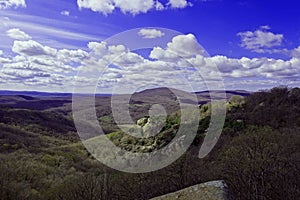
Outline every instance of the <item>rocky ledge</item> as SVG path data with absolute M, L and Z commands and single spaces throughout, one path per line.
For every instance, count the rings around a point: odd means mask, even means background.
M 173 193 L 168 194 L 158 197 L 151 199 L 152 200 L 172 200 L 176 199 L 181 200 L 228 200 L 227 186 L 225 182 L 223 181 L 212 181 L 210 182 L 204 183 L 192 186 Z

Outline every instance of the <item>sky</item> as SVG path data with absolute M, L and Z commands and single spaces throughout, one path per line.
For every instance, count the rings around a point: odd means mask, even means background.
M 124 93 L 155 87 L 169 87 L 191 91 L 211 89 L 244 90 L 256 91 L 282 85 L 293 87 L 300 87 L 300 2 L 295 0 L 277 1 L 243 0 L 59 0 L 0 0 L 0 90 L 60 92 L 90 92 L 109 93 L 113 92 Z

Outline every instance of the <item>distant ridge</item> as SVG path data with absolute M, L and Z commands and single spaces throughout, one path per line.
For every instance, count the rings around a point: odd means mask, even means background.
M 3 96 L 18 96 L 27 98 L 32 97 L 71 97 L 73 93 L 69 93 L 49 92 L 27 91 L 16 91 L 4 90 L 0 90 L 0 95 Z M 138 92 L 134 93 L 137 95 L 169 95 L 173 92 L 171 91 L 177 91 L 179 95 L 180 94 L 184 95 L 187 94 L 191 94 L 191 93 L 175 89 L 171 89 L 171 90 L 165 87 L 148 89 Z M 253 93 L 245 90 L 225 90 L 226 94 L 230 96 L 234 95 L 247 96 Z M 208 96 L 210 95 L 223 93 L 224 91 L 215 90 L 211 91 L 205 90 L 207 91 L 201 91 L 195 92 L 195 94 L 203 96 Z M 112 94 L 97 94 L 94 96 L 103 97 L 108 96 L 112 96 Z M 87 94 L 78 94 L 81 95 L 89 95 Z
M 225 90 L 226 94 L 238 95 L 243 96 L 247 96 L 254 92 L 252 92 L 244 90 L 226 90 L 226 92 Z M 194 92 L 197 94 L 212 93 L 221 93 L 225 91 L 217 90 L 209 91 L 207 90 L 205 91 Z
M 45 92 L 29 91 L 14 91 L 4 90 L 0 90 L 0 95 L 5 96 L 16 96 L 39 97 L 71 97 L 72 95 L 72 93 L 66 93 L 52 92 L 54 93 L 49 92 Z M 111 94 L 96 94 L 96 96 L 111 96 Z
M 45 92 L 29 91 L 14 91 L 4 90 L 0 90 L 0 95 L 7 96 L 15 95 L 18 96 L 22 96 L 39 97 L 65 97 L 70 96 L 73 94 L 71 93 L 55 93 Z

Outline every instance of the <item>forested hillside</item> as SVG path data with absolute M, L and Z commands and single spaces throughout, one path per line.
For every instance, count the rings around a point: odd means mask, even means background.
M 110 169 L 94 159 L 81 143 L 75 128 L 70 107 L 70 101 L 66 99 L 48 99 L 54 106 L 44 106 L 48 104 L 35 98 L 29 98 L 22 96 L 0 96 L 0 199 L 6 200 L 11 199 L 29 200 L 40 199 L 74 200 L 83 199 L 147 199 L 158 196 L 200 183 L 215 180 L 223 180 L 228 184 L 229 198 L 245 200 L 262 199 L 300 199 L 300 88 L 277 87 L 267 91 L 255 92 L 248 96 L 230 95 L 226 104 L 227 114 L 221 137 L 212 152 L 203 159 L 198 159 L 198 152 L 210 122 L 210 116 L 211 106 L 209 102 L 199 99 L 203 104 L 199 107 L 201 114 L 197 135 L 191 147 L 179 160 L 165 168 L 155 172 L 140 174 L 129 174 Z M 139 139 L 125 134 L 116 127 L 107 103 L 100 102 L 109 102 L 109 97 L 99 97 L 96 102 L 97 116 L 109 139 L 118 146 L 128 151 L 139 152 L 150 152 L 160 148 L 167 144 L 174 136 L 179 127 L 180 117 L 176 104 L 169 104 L 169 111 L 166 122 L 157 136 Z M 138 96 L 132 101 L 131 110 L 132 117 L 142 127 L 146 125 L 148 117 L 144 116 L 151 103 L 150 98 L 145 102 Z M 167 95 L 163 100 L 167 102 L 172 98 Z M 35 105 L 39 105 L 39 109 L 34 109 Z M 142 148 L 145 144 L 148 148 Z M 27 102 L 22 105 L 21 101 Z

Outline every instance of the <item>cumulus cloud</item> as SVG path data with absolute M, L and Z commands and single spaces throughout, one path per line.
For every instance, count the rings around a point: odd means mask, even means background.
M 126 47 L 120 45 L 114 46 L 110 46 L 105 43 L 89 43 L 89 47 L 93 53 L 89 55 L 89 59 L 82 63 L 81 70 L 85 70 L 88 76 L 95 78 L 101 72 L 101 78 L 98 86 L 103 89 L 111 88 L 118 84 L 121 86 L 124 91 L 137 85 L 142 85 L 169 86 L 180 89 L 186 89 L 186 82 L 193 85 L 205 85 L 201 77 L 198 72 L 207 80 L 216 81 L 219 74 L 215 67 L 216 66 L 220 66 L 224 67 L 220 71 L 229 77 L 234 76 L 233 71 L 243 68 L 243 65 L 237 60 L 231 60 L 222 56 L 210 58 L 206 57 L 203 49 L 198 43 L 194 35 L 189 34 L 187 35 L 181 35 L 174 37 L 170 43 L 168 43 L 166 48 L 155 47 L 150 54 L 150 58 L 155 59 L 153 60 L 146 59 L 135 53 L 127 51 Z M 108 66 L 109 64 L 113 67 Z
M 196 38 L 193 34 L 190 34 L 186 35 L 180 35 L 173 38 L 171 42 L 167 44 L 167 48 L 172 51 L 178 53 L 178 55 L 185 57 L 187 57 L 199 54 L 204 54 L 204 50 L 203 49 L 199 44 Z
M 77 4 L 80 9 L 84 8 L 89 9 L 90 9 L 95 12 L 99 12 L 104 14 L 105 15 L 112 13 L 115 8 L 115 7 L 112 1 L 110 0 L 77 0 Z
M 260 58 L 248 59 L 250 58 L 234 59 L 224 57 L 222 62 L 218 62 L 216 63 L 223 74 L 223 76 L 238 78 L 263 78 L 261 79 L 270 78 L 288 79 L 299 76 L 300 71 L 298 65 L 299 67 L 299 59 L 293 58 L 286 61 L 279 59 L 264 58 Z M 210 58 L 205 58 L 208 60 L 212 60 L 214 63 L 215 56 Z M 226 65 L 230 67 L 226 69 Z
M 153 59 L 168 61 L 173 61 L 177 59 L 178 59 L 178 55 L 177 55 L 173 52 L 169 50 L 162 49 L 161 47 L 154 47 L 152 51 L 151 52 L 149 57 Z
M 181 35 L 175 36 L 172 40 L 172 42 L 167 43 L 167 48 L 164 50 L 159 47 L 153 49 L 153 50 L 150 54 L 150 58 L 155 59 L 162 59 L 160 60 L 166 59 L 168 60 L 173 59 L 177 57 L 182 57 L 186 58 L 195 56 L 199 54 L 204 56 L 205 52 L 204 49 L 200 46 L 197 40 L 193 34 L 190 34 L 186 35 Z
M 155 5 L 153 0 L 114 0 L 115 6 L 116 7 L 120 9 L 123 13 L 127 13 L 127 12 L 135 15 L 136 14 L 141 13 L 145 13 L 154 7 L 154 5 Z
M 135 62 L 135 60 L 139 58 L 136 54 L 130 53 L 128 49 L 123 45 L 108 45 L 107 43 L 103 42 L 89 42 L 87 47 L 91 50 L 86 58 L 82 60 L 81 64 L 82 64 L 79 68 L 82 72 L 87 73 L 93 76 L 93 75 L 97 76 L 97 72 L 101 72 L 103 69 L 107 68 L 109 64 L 113 64 L 113 62 L 118 63 L 124 65 L 129 64 Z M 94 74 L 90 72 L 95 72 Z
M 104 42 L 98 43 L 100 42 L 89 42 L 88 44 L 88 48 L 93 51 L 93 53 L 99 56 L 104 56 L 106 54 L 107 48 L 107 44 Z
M 125 53 L 123 53 L 118 57 L 114 61 L 115 64 L 119 66 L 124 67 L 131 66 L 137 63 L 142 63 L 144 62 L 144 58 L 141 56 L 135 53 L 129 52 Z
M 25 56 L 19 55 L 15 57 L 14 57 L 11 62 L 3 65 L 3 70 L 8 70 L 6 69 L 19 71 L 20 70 L 39 72 L 50 73 L 54 74 L 57 73 L 64 73 L 66 74 L 71 72 L 75 70 L 67 63 L 64 63 L 56 58 L 55 57 L 45 56 Z
M 14 41 L 13 47 L 12 50 L 14 52 L 23 55 L 31 56 L 46 55 L 55 56 L 57 52 L 57 50 L 53 48 L 41 45 L 41 44 L 35 41 L 31 40 L 27 41 Z
M 172 63 L 176 63 L 177 66 L 189 66 L 186 62 L 181 62 L 185 60 L 198 70 L 200 71 L 203 76 L 208 79 L 213 79 L 220 72 L 223 77 L 239 80 L 242 78 L 251 79 L 257 78 L 262 80 L 271 79 L 290 80 L 299 77 L 300 71 L 300 59 L 299 48 L 294 49 L 294 56 L 289 60 L 266 58 L 252 58 L 252 59 L 245 57 L 237 59 L 219 55 L 211 57 L 203 56 L 203 50 L 197 43 L 196 38 L 191 35 L 183 35 L 174 37 L 172 41 L 168 44 L 166 50 L 159 47 L 154 48 L 150 54 L 150 58 Z M 192 71 L 188 71 L 189 74 L 188 79 L 190 80 L 199 81 L 199 76 L 195 76 Z M 216 67 L 217 67 L 219 71 L 215 71 Z M 181 52 L 182 48 L 185 52 Z
M 245 48 L 254 52 L 261 53 L 267 52 L 271 50 L 275 47 L 281 46 L 284 38 L 283 34 L 276 34 L 269 31 L 271 27 L 267 26 L 263 26 L 259 29 L 255 31 L 250 31 L 240 32 L 237 34 L 241 39 L 241 46 Z
M 62 10 L 60 14 L 64 16 L 69 16 L 70 14 L 70 12 L 66 10 L 63 10 L 63 12 Z
M 111 14 L 115 9 L 119 9 L 124 13 L 129 13 L 134 15 L 142 13 L 145 13 L 152 9 L 155 10 L 159 11 L 163 10 L 169 6 L 171 8 L 184 8 L 188 6 L 191 6 L 192 4 L 186 0 L 169 0 L 169 2 L 164 5 L 160 1 L 156 0 L 77 0 L 77 4 L 79 8 L 79 9 L 86 8 L 86 9 L 90 9 L 95 12 L 99 12 L 105 15 Z
M 144 57 L 135 52 L 130 52 L 126 46 L 122 45 L 110 45 L 104 42 L 92 42 L 88 43 L 88 51 L 63 49 L 54 49 L 32 40 L 26 41 L 15 41 L 14 45 L 12 49 L 16 55 L 11 58 L 0 58 L 0 64 L 3 66 L 0 75 L 0 81 L 5 80 L 10 84 L 16 83 L 31 86 L 46 86 L 50 87 L 54 85 L 70 90 L 74 84 L 74 80 L 78 80 L 78 86 L 84 88 L 88 86 L 97 86 L 103 90 L 100 91 L 111 91 L 112 88 L 117 85 L 125 92 L 132 88 L 139 85 L 156 86 L 168 86 L 179 89 L 187 89 L 186 84 L 194 85 L 205 86 L 204 79 L 209 82 L 213 82 L 218 80 L 218 74 L 225 78 L 225 85 L 232 87 L 249 87 L 247 80 L 256 80 L 255 85 L 259 87 L 260 81 L 263 86 L 272 85 L 284 81 L 292 84 L 299 83 L 300 65 L 299 47 L 294 50 L 294 56 L 290 59 L 286 60 L 269 58 L 249 58 L 245 57 L 237 59 L 219 55 L 211 57 L 206 56 L 204 49 L 199 45 L 195 36 L 191 34 L 175 36 L 165 47 L 157 47 L 153 48 L 150 54 L 150 59 Z M 75 76 L 79 70 L 83 72 L 80 76 Z
M 12 61 L 8 58 L 4 58 L 0 57 L 0 67 L 2 63 L 3 64 L 9 63 Z
M 155 3 L 153 0 L 99 0 L 78 0 L 77 3 L 79 8 L 85 8 L 90 9 L 93 11 L 102 13 L 105 15 L 112 13 L 116 8 L 120 9 L 123 13 L 129 13 L 133 14 L 146 13 L 146 12 L 154 7 Z
M 54 86 L 60 87 L 53 90 L 62 90 L 62 88 L 70 90 L 74 81 L 74 73 L 76 72 L 76 68 L 88 55 L 88 53 L 80 49 L 76 50 L 60 49 L 60 50 L 43 45 L 33 40 L 27 41 L 15 41 L 11 50 L 15 53 L 14 57 L 8 58 L 4 58 L 0 57 L 0 65 L 2 66 L 0 76 L 0 81 L 5 80 L 5 85 L 13 85 L 10 87 L 24 87 L 26 86 L 36 88 L 37 87 L 54 88 Z
M 189 6 L 193 5 L 186 0 L 169 0 L 168 5 L 170 5 L 171 8 L 184 8 L 188 6 Z
M 300 58 L 300 46 L 298 46 L 298 47 L 292 50 L 291 53 L 293 57 L 295 57 Z
M 17 28 L 12 28 L 14 29 L 11 29 L 6 32 L 7 36 L 13 39 L 20 40 L 28 40 L 32 39 L 29 35 Z
M 23 70 L 22 69 L 16 70 L 15 69 L 6 67 L 2 71 L 2 73 L 15 77 L 15 79 L 31 79 L 35 77 L 50 77 L 51 75 L 47 73 L 39 71 Z
M 25 0 L 0 0 L 0 9 L 16 8 L 19 7 L 26 7 L 26 5 Z
M 139 35 L 144 38 L 149 39 L 159 38 L 164 36 L 165 35 L 162 31 L 155 29 L 142 29 L 138 32 L 138 36 Z
M 61 61 L 65 63 L 74 62 L 78 62 L 78 63 L 82 61 L 83 60 L 88 57 L 88 53 L 80 49 L 76 50 L 72 50 L 62 49 L 57 52 L 56 57 L 59 61 Z

